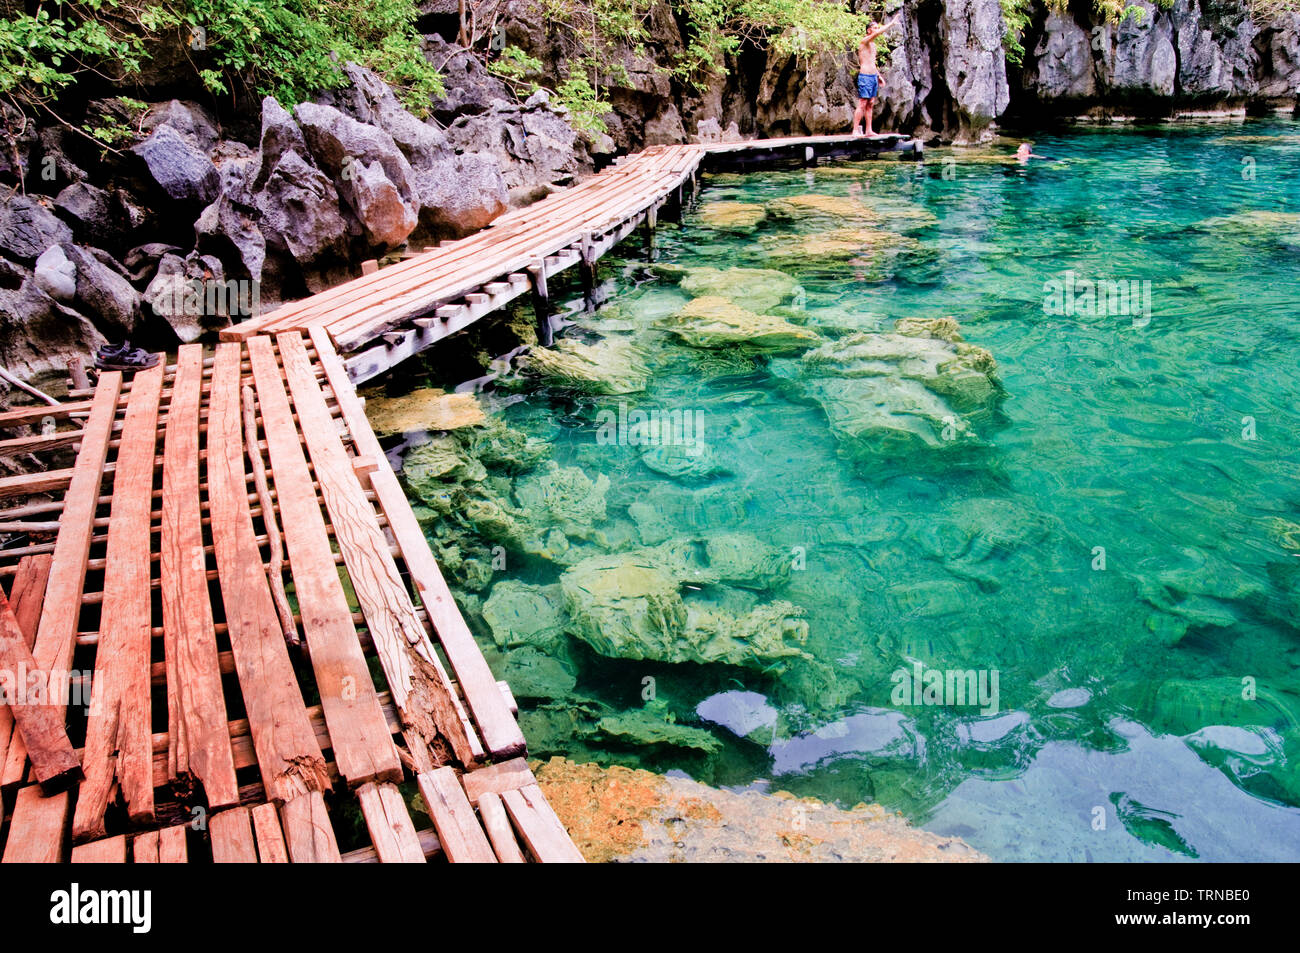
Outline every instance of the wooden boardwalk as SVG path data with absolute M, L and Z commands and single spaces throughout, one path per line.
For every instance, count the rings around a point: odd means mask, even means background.
M 254 318 L 221 332 L 224 340 L 244 340 L 257 334 L 323 329 L 344 359 L 349 376 L 358 383 L 372 378 L 524 294 L 530 294 L 537 309 L 542 342 L 549 345 L 549 279 L 577 264 L 586 290 L 594 284 L 596 260 L 639 227 L 644 227 L 651 242 L 658 217 L 665 206 L 678 213 L 696 193 L 700 168 L 789 160 L 810 164 L 827 157 L 872 156 L 886 150 L 917 157 L 920 145 L 895 134 L 869 138 L 845 135 L 760 140 L 702 145 L 655 146 L 618 161 L 612 168 L 534 204 L 501 216 L 484 230 Z
M 45 422 L 47 433 L 5 441 L 39 457 L 78 447 L 74 464 L 0 482 L 0 531 L 29 533 L 30 545 L 0 551 L 0 666 L 11 705 L 0 707 L 0 855 L 4 861 L 218 862 L 582 860 L 530 775 L 509 689 L 492 676 L 450 593 L 327 334 L 318 328 L 217 345 L 181 347 L 174 366 L 137 372 L 132 380 L 105 372 L 92 392 L 69 404 L 0 414 L 0 428 Z M 334 832 L 350 811 L 364 820 L 367 842 L 341 848 Z M 412 812 L 398 784 L 419 791 L 424 810 Z M 24 673 L 43 672 L 50 688 L 38 697 Z

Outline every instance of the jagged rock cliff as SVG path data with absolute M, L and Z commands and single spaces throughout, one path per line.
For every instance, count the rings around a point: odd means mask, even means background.
M 1300 14 L 1286 14 L 1266 25 L 1255 22 L 1241 0 L 1177 0 L 1166 10 L 1146 0 L 1134 0 L 1133 6 L 1142 12 L 1115 24 L 1100 22 L 1089 11 L 1039 9 L 1024 39 L 1025 61 L 1014 80 L 1013 111 L 1025 116 L 1044 114 L 1112 116 L 1121 115 L 1163 116 L 1183 111 L 1294 108 L 1300 83 Z

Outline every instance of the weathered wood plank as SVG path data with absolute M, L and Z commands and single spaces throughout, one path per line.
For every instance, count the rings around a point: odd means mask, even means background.
M 11 820 L 2 863 L 57 863 L 62 861 L 70 811 L 70 795 L 67 791 L 48 796 L 43 796 L 38 786 L 31 785 L 18 790 Z
M 101 376 L 95 398 L 87 405 L 90 412 L 85 429 L 85 435 L 63 503 L 46 592 L 47 606 L 43 609 L 32 652 L 37 666 L 46 673 L 67 672 L 72 661 L 96 510 L 122 383 L 120 372 L 107 372 Z M 19 738 L 8 744 L 0 777 L 0 785 L 6 789 L 22 781 L 26 765 L 26 749 Z
M 389 545 L 351 465 L 315 378 L 300 335 L 295 332 L 278 336 L 286 374 L 335 537 L 402 722 L 410 751 L 419 771 L 434 767 L 429 750 L 441 733 L 461 763 L 471 764 L 479 752 L 469 742 L 471 730 L 411 601 L 389 549 Z
M 238 787 L 229 737 L 206 570 L 199 490 L 199 417 L 203 380 L 203 350 L 198 344 L 179 348 L 176 373 L 172 383 L 164 440 L 162 497 L 160 535 L 160 581 L 167 687 L 169 738 L 169 775 L 176 789 L 189 792 L 195 779 L 201 783 L 209 809 L 216 809 L 238 803 Z
M 463 785 L 470 802 L 477 802 L 483 793 L 491 792 L 499 795 L 509 790 L 516 790 L 537 782 L 525 759 L 517 758 L 465 772 L 462 778 Z
M 426 859 L 417 833 L 398 789 L 392 784 L 377 784 L 371 783 L 359 787 L 357 793 L 367 827 L 375 850 L 381 863 L 425 863 Z
M 501 796 L 514 825 L 520 832 L 531 854 L 540 862 L 565 863 L 585 863 L 584 859 L 536 785 L 531 785 L 521 789 L 506 791 Z
M 209 830 L 214 863 L 257 863 L 258 857 L 251 822 L 249 808 L 238 806 L 212 815 L 209 821 Z
M 479 730 L 483 745 L 497 759 L 523 754 L 526 748 L 523 735 L 508 709 L 493 676 L 445 582 L 402 489 L 366 419 L 364 411 L 341 363 L 323 329 L 312 329 L 312 337 L 358 455 L 374 459 L 379 465 L 370 475 L 371 484 L 417 590 Z
M 496 855 L 453 769 L 449 766 L 422 773 L 417 778 L 420 793 L 438 834 L 439 840 L 449 862 L 496 863 Z
M 211 387 L 207 464 L 212 534 L 229 637 L 261 777 L 269 799 L 278 802 L 330 787 L 326 764 L 298 685 L 262 564 L 246 489 L 245 448 L 241 418 L 241 344 L 222 344 L 217 347 Z
M 32 765 L 32 775 L 47 795 L 64 789 L 82 778 L 82 768 L 66 732 L 63 707 L 47 696 L 48 689 L 31 683 L 37 669 L 26 636 L 6 596 L 0 591 L 0 669 L 9 674 L 10 682 L 3 690 L 8 707 Z M 28 697 L 33 690 L 41 692 L 33 697 Z
M 281 819 L 287 852 L 292 863 L 340 863 L 342 860 L 322 795 L 318 792 L 311 792 L 285 802 L 281 808 Z
M 401 763 L 385 724 L 334 561 L 323 516 L 314 493 L 308 489 L 312 482 L 270 340 L 257 336 L 247 341 L 285 530 L 286 544 L 313 668 L 339 772 L 354 786 L 375 780 L 401 781 Z
M 289 859 L 275 804 L 259 804 L 251 809 L 251 813 L 257 846 L 259 861 L 263 863 L 288 863 Z
M 125 834 L 102 839 L 72 847 L 71 858 L 71 863 L 125 863 L 127 854 L 127 840 Z
M 132 821 L 145 824 L 154 818 L 154 797 L 152 773 L 150 671 L 152 609 L 150 589 L 151 509 L 159 402 L 164 370 L 160 365 L 135 374 L 119 447 L 108 535 L 100 642 L 97 652 L 83 763 L 87 779 L 80 785 L 73 823 L 73 838 L 78 842 L 104 836 L 104 814 L 116 784 Z
M 33 647 L 38 627 L 53 558 L 50 553 L 23 557 L 19 562 L 10 590 L 10 603 L 29 650 Z M 6 705 L 0 705 L 0 766 L 3 766 L 14 727 L 11 709 Z
M 178 825 L 136 835 L 132 843 L 132 856 L 134 863 L 188 863 L 188 855 L 186 836 L 186 827 Z
M 478 803 L 479 815 L 499 862 L 506 863 L 524 863 L 526 860 L 519 848 L 514 831 L 503 803 L 499 795 L 488 790 L 479 795 Z

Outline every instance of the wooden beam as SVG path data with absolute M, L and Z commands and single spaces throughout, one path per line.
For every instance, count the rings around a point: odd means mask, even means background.
M 403 490 L 366 419 L 365 414 L 339 358 L 333 350 L 324 329 L 313 328 L 311 334 L 358 454 L 374 458 L 380 465 L 370 476 L 372 487 L 402 553 L 402 557 L 464 696 L 486 750 L 496 758 L 509 758 L 526 752 L 523 735 L 508 709 L 491 672 L 445 582 Z
M 74 654 L 86 571 L 103 473 L 106 462 L 122 380 L 120 372 L 108 372 L 101 375 L 95 398 L 86 405 L 90 410 L 83 443 L 61 509 L 59 532 L 54 547 L 46 593 L 47 606 L 42 613 L 32 651 L 37 668 L 48 673 L 68 671 Z M 7 789 L 20 782 L 25 772 L 26 760 L 25 747 L 19 738 L 8 745 L 0 775 L 0 785 Z
M 401 781 L 402 767 L 382 714 L 333 557 L 325 521 L 314 494 L 301 491 L 312 483 L 297 428 L 293 423 L 281 374 L 269 337 L 253 337 L 248 344 L 285 529 L 286 543 L 312 664 L 339 771 L 353 786 L 376 780 Z
M 19 561 L 10 590 L 10 601 L 14 614 L 29 650 L 33 647 L 41 615 L 53 557 L 46 554 L 24 557 Z M 14 728 L 13 715 L 9 706 L 0 704 L 0 767 L 4 763 Z
M 0 591 L 0 669 L 8 674 L 9 684 L 2 687 L 5 699 L 32 765 L 32 776 L 47 795 L 63 790 L 82 778 L 82 768 L 67 735 L 62 707 L 48 693 L 61 687 L 55 679 L 45 678 L 45 685 L 34 688 L 31 677 L 39 673 L 28 644 L 28 639 L 6 596 Z M 28 692 L 39 689 L 39 696 L 28 698 Z
M 396 786 L 389 784 L 378 784 L 370 783 L 360 787 L 357 792 L 365 821 L 374 847 L 381 863 L 425 863 L 426 859 L 417 834 L 401 795 Z
M 251 814 L 257 846 L 259 863 L 288 863 L 289 859 L 275 804 L 261 804 L 252 808 Z
M 67 791 L 44 797 L 38 786 L 31 785 L 18 790 L 10 823 L 2 863 L 57 863 L 62 861 L 70 808 L 70 795 Z
M 536 785 L 531 785 L 520 789 L 503 792 L 501 796 L 511 820 L 519 831 L 530 852 L 539 862 L 562 863 L 586 863 L 584 859 Z
M 154 818 L 154 793 L 152 777 L 150 671 L 152 612 L 150 589 L 150 514 L 163 366 L 136 372 L 119 448 L 108 536 L 100 644 L 97 653 L 84 757 L 85 781 L 80 785 L 73 823 L 74 841 L 99 839 L 105 835 L 104 814 L 115 789 L 119 790 L 132 822 L 146 824 Z
M 479 815 L 498 861 L 502 863 L 524 863 L 526 860 L 519 848 L 516 836 L 501 798 L 498 794 L 486 790 L 479 796 L 478 803 Z
M 288 382 L 303 425 L 303 433 L 353 589 L 367 621 L 367 626 L 406 733 L 408 747 L 420 771 L 432 766 L 431 753 L 439 735 L 446 739 L 458 759 L 467 765 L 483 755 L 464 714 L 412 604 L 384 536 L 348 458 L 311 371 L 311 365 L 300 334 L 291 331 L 277 337 Z M 377 469 L 377 458 L 367 455 Z
M 496 862 L 496 856 L 453 769 L 448 766 L 419 774 L 417 779 L 422 799 L 438 833 L 439 840 L 449 861 L 454 862 L 491 863 Z
M 258 859 L 249 809 L 242 806 L 239 806 L 214 814 L 209 819 L 209 829 L 214 863 L 257 863 Z
M 201 784 L 209 809 L 218 809 L 238 803 L 238 788 L 229 736 L 206 569 L 199 491 L 199 408 L 202 397 L 202 346 L 186 345 L 179 349 L 176 374 L 171 387 L 171 401 L 165 431 L 159 569 L 166 669 L 169 736 L 169 776 L 177 790 L 189 792 L 195 780 Z
M 322 795 L 318 792 L 311 792 L 285 802 L 282 806 L 280 812 L 287 853 L 292 863 L 338 863 L 342 860 Z
M 91 863 L 95 864 L 112 863 L 126 863 L 127 841 L 125 834 L 102 839 L 73 847 L 71 854 L 71 862 L 75 864 L 80 863 Z

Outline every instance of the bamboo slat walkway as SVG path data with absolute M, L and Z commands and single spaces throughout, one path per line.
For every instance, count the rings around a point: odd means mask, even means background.
M 105 372 L 87 402 L 0 414 L 0 428 L 51 419 L 84 426 L 29 439 L 32 451 L 54 451 L 76 438 L 76 464 L 63 470 L 9 478 L 0 496 L 55 496 L 0 511 L 0 530 L 24 526 L 43 542 L 0 552 L 0 653 L 10 705 L 0 706 L 0 790 L 5 798 L 0 850 L 4 862 L 365 861 L 581 861 L 580 856 L 533 781 L 508 688 L 495 680 L 457 608 L 328 336 L 318 328 L 180 350 L 175 365 L 137 372 L 132 380 Z M 342 854 L 334 832 L 347 810 L 363 817 L 369 842 Z M 425 810 L 412 813 L 397 785 L 407 780 L 418 786 Z M 31 672 L 46 673 L 51 690 L 38 697 L 29 684 Z
M 502 215 L 484 230 L 254 318 L 221 332 L 223 340 L 244 340 L 257 334 L 324 329 L 343 358 L 354 383 L 368 380 L 530 291 L 538 311 L 542 342 L 549 345 L 548 278 L 578 264 L 586 289 L 594 283 L 595 260 L 642 225 L 651 239 L 660 210 L 671 201 L 678 211 L 696 192 L 701 164 L 734 164 L 790 158 L 809 163 L 826 156 L 871 155 L 887 150 L 919 156 L 920 145 L 895 134 L 871 138 L 847 136 L 800 137 L 699 145 L 655 146 L 617 161 L 613 167 L 527 207 Z

